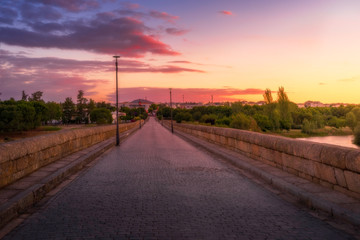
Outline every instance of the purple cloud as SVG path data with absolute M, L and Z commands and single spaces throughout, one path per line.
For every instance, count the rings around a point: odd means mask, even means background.
M 10 8 L 4 7 L 0 7 L 0 23 L 9 24 L 13 24 L 14 20 L 16 19 L 18 15 L 16 11 Z
M 24 21 L 44 20 L 59 20 L 62 16 L 62 14 L 57 10 L 50 6 L 37 6 L 32 4 L 28 4 L 26 3 L 22 5 L 21 10 L 21 15 Z
M 0 49 L 0 74 L 1 90 L 2 94 L 1 99 L 8 99 L 12 97 L 19 99 L 22 89 L 29 93 L 37 91 L 44 91 L 44 99 L 54 101 L 62 101 L 69 96 L 76 96 L 76 91 L 80 89 L 88 91 L 95 92 L 98 86 L 108 84 L 108 80 L 100 79 L 90 79 L 83 77 L 92 73 L 113 72 L 115 68 L 113 61 L 82 61 L 70 59 L 64 59 L 47 57 L 41 58 L 32 58 L 19 54 L 13 54 L 8 51 Z M 157 73 L 170 74 L 182 72 L 195 72 L 202 73 L 203 71 L 196 69 L 186 68 L 168 65 L 162 66 L 152 66 L 146 63 L 140 61 L 124 59 L 119 59 L 119 69 L 120 73 Z
M 179 53 L 173 50 L 166 44 L 152 36 L 146 34 L 147 27 L 141 21 L 130 18 L 126 18 L 122 17 L 109 20 L 98 17 L 89 23 L 85 23 L 81 20 L 64 23 L 62 26 L 57 24 L 40 24 L 34 25 L 34 30 L 37 29 L 39 31 L 31 31 L 24 29 L 4 27 L 0 27 L 0 41 L 7 44 L 28 47 L 56 48 L 65 49 L 84 50 L 108 54 L 119 54 L 126 57 L 141 57 L 148 52 L 163 55 L 179 55 Z M 51 32 L 62 30 L 62 34 L 55 34 Z M 47 33 L 43 33 L 45 27 Z
M 33 3 L 40 3 L 44 5 L 46 5 L 58 7 L 66 10 L 72 12 L 78 12 L 86 10 L 98 8 L 99 6 L 99 1 L 93 0 L 73 0 L 69 1 L 59 0 L 29 0 Z
M 178 36 L 186 34 L 186 33 L 190 31 L 176 28 L 166 28 L 165 32 L 171 35 L 174 35 Z
M 178 16 L 174 16 L 169 14 L 165 12 L 154 11 L 150 11 L 149 15 L 154 18 L 156 18 L 164 20 L 168 22 L 172 23 L 179 18 Z

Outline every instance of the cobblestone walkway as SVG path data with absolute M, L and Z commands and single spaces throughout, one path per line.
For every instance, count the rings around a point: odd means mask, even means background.
M 153 118 L 148 123 L 119 147 L 114 148 L 103 156 L 96 165 L 61 191 L 43 207 L 11 232 L 3 239 L 171 239 L 353 239 L 349 235 L 333 228 L 326 223 L 297 208 L 242 176 L 230 166 L 217 161 L 206 153 L 202 152 L 162 127 Z

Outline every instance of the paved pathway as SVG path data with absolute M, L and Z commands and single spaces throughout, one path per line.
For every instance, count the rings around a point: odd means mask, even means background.
M 31 216 L 3 239 L 176 239 L 352 239 L 352 237 L 311 216 L 305 211 L 297 208 L 242 176 L 231 167 L 217 161 L 211 156 L 199 150 L 160 126 L 153 118 L 148 123 L 119 147 L 114 148 L 103 156 L 100 162 L 65 188 L 36 213 Z

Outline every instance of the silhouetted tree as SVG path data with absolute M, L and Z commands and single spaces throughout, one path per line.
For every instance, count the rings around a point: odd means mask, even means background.
M 71 97 L 67 97 L 65 101 L 62 105 L 63 113 L 62 120 L 63 118 L 63 123 L 67 124 L 70 123 L 75 112 L 75 106 L 74 102 L 73 102 Z
M 22 94 L 22 99 L 23 101 L 27 101 L 28 97 L 28 96 L 23 89 Z

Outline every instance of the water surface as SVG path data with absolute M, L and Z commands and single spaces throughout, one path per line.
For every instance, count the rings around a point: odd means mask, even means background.
M 332 136 L 318 137 L 300 138 L 296 138 L 300 140 L 310 141 L 314 142 L 331 144 L 341 146 L 353 148 L 360 149 L 360 147 L 354 144 L 353 143 L 354 136 L 353 135 L 350 135 L 346 136 Z

